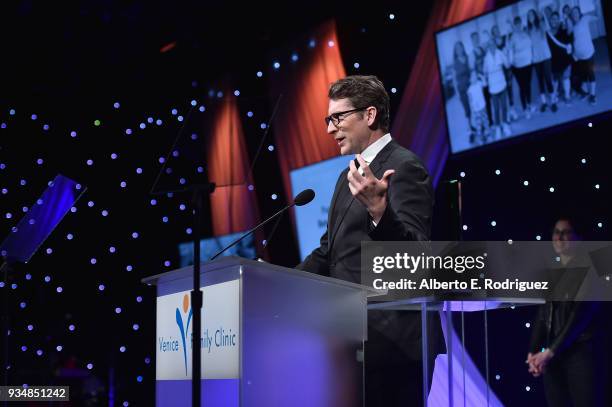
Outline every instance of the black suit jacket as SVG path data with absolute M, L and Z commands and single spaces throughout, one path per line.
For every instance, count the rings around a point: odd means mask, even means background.
M 394 168 L 395 174 L 391 176 L 387 197 L 388 200 L 386 210 L 375 228 L 364 205 L 352 196 L 348 186 L 347 174 L 348 168 L 341 173 L 336 184 L 328 216 L 328 226 L 320 241 L 320 247 L 315 250 L 296 268 L 353 282 L 360 283 L 360 250 L 362 241 L 400 241 L 405 240 L 420 241 L 429 240 L 434 199 L 431 181 L 427 171 L 419 158 L 412 152 L 391 141 L 377 155 L 369 166 L 375 176 L 380 179 L 386 170 Z M 418 313 L 390 311 L 369 311 L 368 316 L 369 326 L 393 341 L 411 358 L 420 360 L 420 320 Z

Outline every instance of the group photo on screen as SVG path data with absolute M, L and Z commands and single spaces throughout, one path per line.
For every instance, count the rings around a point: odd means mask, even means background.
M 458 152 L 595 114 L 608 110 L 612 100 L 612 77 L 601 0 L 524 0 L 436 33 L 436 41 L 448 129 L 452 153 Z

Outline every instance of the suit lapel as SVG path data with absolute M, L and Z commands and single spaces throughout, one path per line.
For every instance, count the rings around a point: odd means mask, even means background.
M 336 202 L 334 206 L 334 211 L 331 218 L 333 221 L 331 230 L 332 230 L 329 241 L 329 249 L 330 253 L 334 242 L 335 238 L 346 215 L 350 207 L 353 203 L 354 199 L 348 187 L 348 180 L 344 183 L 339 186 L 339 191 L 336 197 Z M 339 208 L 336 210 L 335 208 Z
M 376 178 L 380 179 L 384 173 L 383 169 L 384 169 L 383 165 L 387 160 L 392 152 L 399 145 L 393 140 L 391 140 L 376 156 L 374 160 L 369 165 L 371 170 L 376 177 Z

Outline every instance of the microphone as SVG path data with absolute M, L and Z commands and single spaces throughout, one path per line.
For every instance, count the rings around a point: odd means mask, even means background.
M 212 261 L 224 252 L 238 243 L 246 237 L 250 235 L 258 229 L 266 224 L 275 218 L 283 213 L 290 208 L 294 206 L 301 206 L 305 205 L 309 203 L 313 200 L 315 196 L 315 192 L 311 189 L 307 189 L 302 191 L 297 195 L 295 197 L 292 203 L 289 204 L 265 220 L 254 227 L 244 234 L 242 236 L 225 247 L 209 259 L 209 261 Z
M 298 206 L 302 206 L 307 204 L 311 202 L 314 198 L 315 196 L 315 192 L 311 189 L 307 189 L 302 191 L 294 198 L 294 200 L 293 204 L 288 207 L 295 205 Z

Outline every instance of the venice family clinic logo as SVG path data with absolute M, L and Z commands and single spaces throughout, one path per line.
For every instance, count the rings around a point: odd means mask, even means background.
M 185 374 L 187 377 L 187 355 L 186 336 L 188 332 L 190 323 L 192 318 L 192 309 L 190 303 L 189 295 L 185 294 L 183 297 L 182 308 L 182 313 L 179 307 L 176 308 L 176 322 L 179 328 L 181 336 L 183 347 L 184 360 L 185 368 Z M 184 325 L 184 318 L 186 319 L 186 323 Z

